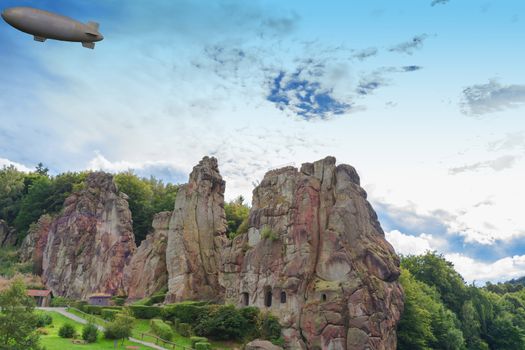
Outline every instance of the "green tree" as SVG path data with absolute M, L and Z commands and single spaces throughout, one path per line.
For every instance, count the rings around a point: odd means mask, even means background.
M 14 225 L 21 237 L 23 237 L 31 224 L 39 219 L 40 216 L 47 212 L 50 205 L 50 199 L 53 193 L 52 180 L 45 176 L 40 175 L 37 177 L 31 179 L 29 188 L 20 205 L 20 210 L 14 222 Z
M 229 202 L 224 205 L 228 229 L 228 237 L 233 238 L 237 235 L 246 232 L 248 224 L 248 220 L 249 212 L 250 208 L 244 203 L 244 199 L 241 195 L 234 200 Z
M 106 339 L 111 339 L 115 340 L 115 349 L 117 344 L 118 340 L 121 340 L 123 345 L 125 339 L 130 337 L 134 326 L 135 318 L 131 316 L 127 313 L 121 313 L 116 315 L 114 321 L 110 322 L 105 325 L 104 335 Z
M 38 318 L 34 313 L 34 302 L 32 298 L 27 296 L 24 284 L 21 279 L 15 279 L 9 287 L 0 293 L 0 349 L 7 350 L 27 350 L 40 349 L 39 342 L 39 338 L 36 332 Z
M 456 272 L 452 263 L 444 259 L 443 256 L 434 252 L 427 252 L 426 254 L 417 256 L 409 256 L 403 257 L 401 263 L 404 268 L 408 269 L 413 276 L 418 280 L 430 286 L 434 286 L 439 293 L 445 306 L 456 314 L 460 314 L 462 306 L 467 297 L 467 289 L 464 281 L 460 274 Z
M 24 180 L 25 173 L 19 171 L 13 166 L 4 166 L 0 171 L 0 219 L 5 220 L 10 226 L 18 214 L 20 206 L 20 202 L 23 196 L 25 187 Z

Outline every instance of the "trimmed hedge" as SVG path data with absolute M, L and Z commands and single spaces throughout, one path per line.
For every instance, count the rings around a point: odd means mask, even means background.
M 184 337 L 190 337 L 193 335 L 193 331 L 191 326 L 189 324 L 185 323 L 177 323 L 176 322 L 175 327 L 178 333 Z
M 196 350 L 211 350 L 212 348 L 210 343 L 206 342 L 198 342 L 200 343 L 196 343 L 194 347 L 195 349 Z
M 154 334 L 161 338 L 165 340 L 171 341 L 174 337 L 174 333 L 170 326 L 163 321 L 159 319 L 151 319 L 150 322 L 150 327 Z
M 84 305 L 82 311 L 84 311 L 86 313 L 94 315 L 101 315 L 102 311 L 104 307 L 103 306 L 91 305 Z
M 173 321 L 175 319 L 182 323 L 192 324 L 195 325 L 203 315 L 205 315 L 209 313 L 210 304 L 206 302 L 194 302 L 190 301 L 188 302 L 183 302 L 176 304 L 169 305 L 163 308 L 163 314 L 162 312 L 163 319 Z
M 161 316 L 162 309 L 163 308 L 154 306 L 136 305 L 131 305 L 129 307 L 135 317 L 141 319 L 148 319 L 157 318 Z
M 101 311 L 101 315 L 103 319 L 110 321 L 114 320 L 116 314 L 117 314 L 121 312 L 121 310 L 109 309 L 104 309 Z
M 154 304 L 163 303 L 166 297 L 166 294 L 156 294 L 152 296 L 151 296 L 145 305 L 146 305 L 150 306 Z
M 204 337 L 195 336 L 191 336 L 193 337 L 190 337 L 191 345 L 192 348 L 195 348 L 196 343 L 199 343 L 208 342 L 208 339 Z

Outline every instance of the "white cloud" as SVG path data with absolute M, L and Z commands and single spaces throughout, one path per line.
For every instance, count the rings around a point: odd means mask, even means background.
M 511 108 L 516 108 L 525 105 L 525 85 L 502 85 L 493 79 L 486 84 L 479 84 L 468 87 L 463 90 L 463 98 L 462 103 L 463 112 L 467 114 L 478 115 L 496 112 Z
M 19 171 L 28 172 L 33 171 L 30 168 L 22 164 L 15 162 L 8 160 L 10 159 L 0 158 L 0 168 L 5 167 L 3 166 L 8 166 L 12 165 L 16 167 Z
M 392 244 L 398 254 L 405 255 L 418 255 L 423 254 L 428 251 L 442 251 L 447 246 L 447 242 L 443 239 L 439 239 L 432 235 L 423 233 L 417 236 L 408 235 L 394 229 L 393 231 L 385 232 L 386 239 Z
M 478 284 L 482 284 L 487 281 L 496 282 L 501 282 L 524 276 L 525 266 L 525 255 L 518 256 L 506 257 L 491 263 L 487 263 L 476 260 L 461 254 L 454 253 L 452 254 L 446 254 L 445 258 L 453 263 L 455 268 L 464 278 L 469 283 L 474 281 Z

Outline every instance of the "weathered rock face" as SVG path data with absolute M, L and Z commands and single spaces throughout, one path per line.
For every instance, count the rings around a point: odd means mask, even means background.
M 204 157 L 200 163 L 194 167 L 187 184 L 180 187 L 176 197 L 174 210 L 169 227 L 166 256 L 169 278 L 168 284 L 169 288 L 167 300 L 171 302 L 185 300 L 219 300 L 224 295 L 222 287 L 219 283 L 219 274 L 222 250 L 227 240 L 225 235 L 226 229 L 226 224 L 224 208 L 224 196 L 225 184 L 218 170 L 217 162 L 215 158 Z
M 335 158 L 329 157 L 313 164 L 305 163 L 300 170 L 290 167 L 268 172 L 253 193 L 253 206 L 250 213 L 250 227 L 248 233 L 237 237 L 224 252 L 221 278 L 227 301 L 242 305 L 253 305 L 270 311 L 279 317 L 283 326 L 287 348 L 294 349 L 396 349 L 396 326 L 403 308 L 403 291 L 396 281 L 399 275 L 399 261 L 393 249 L 386 240 L 375 213 L 366 199 L 366 192 L 360 187 L 359 178 L 353 167 L 346 165 L 335 166 Z
M 166 263 L 166 252 L 169 223 L 173 212 L 162 212 L 155 215 L 152 224 L 153 230 L 140 245 L 132 258 L 130 264 L 124 269 L 124 283 L 129 300 L 138 300 L 152 295 L 156 292 L 167 286 L 168 280 L 168 275 Z
M 282 347 L 277 346 L 273 344 L 269 341 L 263 340 L 254 340 L 247 344 L 246 345 L 244 349 L 247 350 L 282 350 Z
M 42 271 L 43 257 L 53 219 L 50 215 L 45 214 L 40 217 L 36 225 L 30 227 L 29 231 L 22 243 L 20 251 L 20 258 L 22 262 L 27 262 L 31 261 L 33 264 L 33 273 L 36 275 L 41 275 Z
M 62 214 L 55 219 L 51 225 L 47 242 L 43 256 L 43 272 L 42 277 L 45 285 L 53 291 L 54 295 L 85 299 L 90 294 L 98 292 L 114 294 L 122 290 L 123 286 L 122 280 L 124 267 L 129 261 L 136 248 L 132 231 L 132 224 L 131 215 L 125 195 L 119 193 L 111 175 L 106 173 L 98 172 L 89 175 L 86 181 L 86 188 L 68 197 L 65 201 Z
M 0 247 L 11 247 L 16 245 L 17 243 L 17 238 L 18 238 L 15 230 L 14 229 L 9 227 L 5 221 L 1 220 L 0 221 Z

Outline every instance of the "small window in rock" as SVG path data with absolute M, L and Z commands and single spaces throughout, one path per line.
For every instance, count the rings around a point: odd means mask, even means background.
M 265 306 L 267 307 L 271 307 L 272 303 L 272 293 L 271 289 L 267 289 L 265 292 Z
M 248 306 L 249 304 L 249 294 L 247 292 L 243 292 L 245 293 L 242 293 L 242 303 L 244 306 Z
M 286 292 L 282 291 L 281 293 L 281 297 L 280 300 L 281 298 L 281 303 L 286 303 L 286 297 L 287 299 Z
M 326 294 L 322 294 L 321 298 L 324 303 L 327 299 L 327 298 Z

